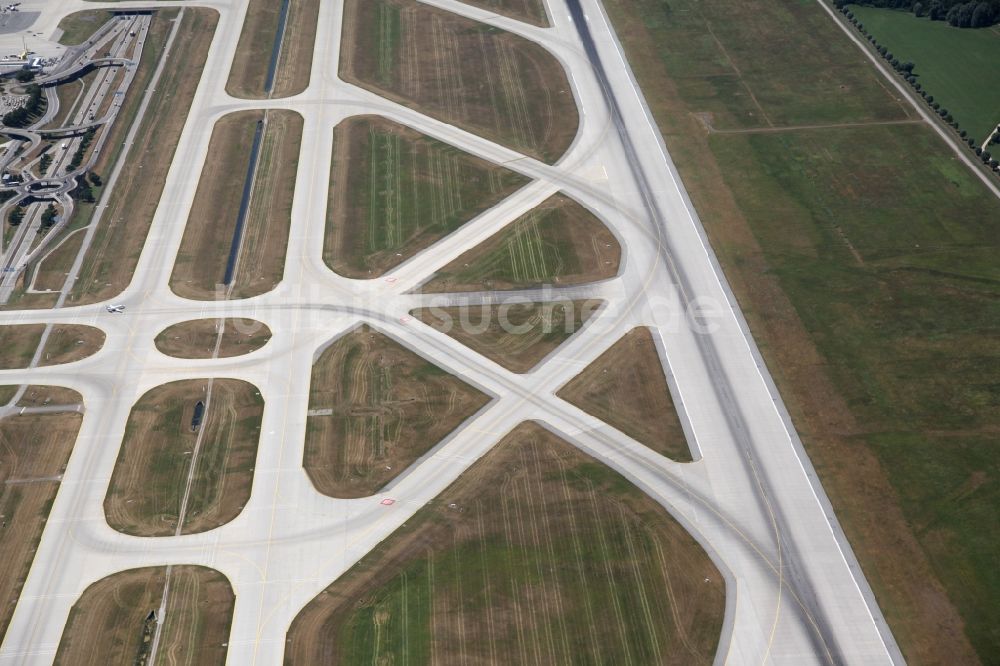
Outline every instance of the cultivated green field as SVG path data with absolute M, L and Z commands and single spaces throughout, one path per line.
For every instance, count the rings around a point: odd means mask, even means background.
M 862 6 L 850 6 L 851 10 L 880 44 L 885 45 L 901 62 L 910 61 L 916 64 L 914 71 L 920 83 L 941 105 L 949 110 L 960 125 L 980 145 L 1000 122 L 1000 26 L 974 29 L 955 28 L 942 21 L 919 18 L 908 12 Z
M 713 663 L 724 614 L 724 581 L 704 552 L 662 507 L 621 476 L 536 424 L 522 424 L 405 524 L 304 608 L 289 628 L 285 664 L 651 664 L 684 666 Z
M 1000 467 L 994 452 L 1000 421 L 1000 246 L 1000 204 L 924 124 L 884 125 L 872 121 L 907 118 L 908 111 L 817 3 L 792 0 L 732 2 L 715 0 L 607 0 L 607 5 L 684 181 L 826 488 L 907 660 L 912 664 L 969 663 L 993 661 L 1000 650 L 1000 627 L 993 619 L 1000 586 L 996 555 L 1000 548 Z M 821 129 L 736 134 L 710 131 L 696 114 L 713 111 L 716 128 L 742 126 L 755 98 L 772 122 L 831 126 Z

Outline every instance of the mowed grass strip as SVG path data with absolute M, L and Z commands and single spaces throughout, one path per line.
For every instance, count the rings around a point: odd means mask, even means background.
M 617 473 L 535 424 L 522 424 L 405 524 L 307 605 L 289 627 L 285 664 L 436 663 L 535 664 L 707 664 L 713 662 L 724 615 L 724 580 L 702 548 L 655 502 Z
M 585 411 L 603 420 L 658 453 L 678 462 L 690 462 L 692 458 L 666 379 L 662 363 L 650 330 L 644 326 L 632 330 L 614 344 L 590 365 L 558 391 L 557 395 Z
M 99 28 L 113 17 L 112 12 L 105 10 L 85 10 L 70 14 L 62 18 L 57 27 L 63 31 L 58 41 L 62 45 L 73 46 L 82 44 Z
M 61 324 L 53 326 L 39 361 L 39 367 L 73 362 L 90 356 L 100 350 L 105 340 L 105 333 L 99 329 L 89 326 L 72 324 Z M 45 324 L 0 325 L 0 369 L 20 369 L 28 367 L 38 347 L 45 329 Z
M 247 99 L 281 98 L 299 94 L 309 85 L 320 4 L 320 0 L 290 0 L 289 10 L 271 94 L 265 89 L 268 69 L 271 60 L 282 4 L 282 0 L 250 0 L 228 81 L 225 90 L 232 96 Z
M 29 385 L 17 403 L 17 407 L 30 407 L 60 405 L 76 405 L 83 402 L 81 394 L 74 390 L 68 388 L 48 385 Z M 7 389 L 14 388 L 16 393 L 17 386 L 3 388 Z
M 1000 40 L 1000 29 L 996 26 L 975 29 L 955 28 L 943 21 L 932 21 L 928 18 L 918 18 L 910 12 L 852 5 L 851 10 L 873 36 L 902 62 L 910 61 L 916 64 L 914 71 L 923 88 L 948 110 L 976 142 L 980 146 L 1000 122 Z
M 504 16 L 521 20 L 540 27 L 549 27 L 550 23 L 542 0 L 460 0 L 464 3 L 492 11 Z
M 527 178 L 379 116 L 357 116 L 343 121 L 335 129 L 324 253 L 326 264 L 340 274 L 354 278 L 377 278 L 494 205 L 528 182 Z
M 516 303 L 496 305 L 437 307 L 422 308 L 411 312 L 414 316 L 513 372 L 522 373 L 529 371 L 582 327 L 585 322 L 602 306 L 603 301 L 585 301 L 544 303 Z
M 617 276 L 621 257 L 621 248 L 615 236 L 596 216 L 569 197 L 560 194 L 552 197 L 535 209 L 515 221 L 508 227 L 438 270 L 433 278 L 420 289 L 425 292 L 453 292 L 520 289 L 548 284 L 563 286 L 583 284 Z
M 208 300 L 227 293 L 223 283 L 258 121 L 266 119 L 252 195 L 244 226 L 242 243 L 230 297 L 244 298 L 268 292 L 282 280 L 298 160 L 301 143 L 303 119 L 297 112 L 279 111 L 244 111 L 226 115 L 216 123 L 209 146 L 209 151 L 169 284 L 174 292 L 186 298 Z
M 0 556 L 3 566 L 0 570 L 0 636 L 5 634 L 30 567 L 39 541 L 80 427 L 83 415 L 76 413 L 54 413 L 9 416 L 0 420 L 0 519 L 3 537 L 0 541 Z
M 553 163 L 565 153 L 576 135 L 579 121 L 576 106 L 566 75 L 558 61 L 540 46 L 509 33 L 412 0 L 348 0 L 345 4 L 344 29 L 339 74 L 348 81 L 427 114 L 544 161 Z
M 171 326 L 163 330 L 155 339 L 155 344 L 158 350 L 167 355 L 179 358 L 200 359 L 212 358 L 218 342 L 218 358 L 225 358 L 247 354 L 260 348 L 271 339 L 271 331 L 265 324 L 251 319 L 229 319 L 202 319 L 183 322 Z M 220 330 L 222 325 L 222 340 L 218 341 Z
M 375 330 L 363 325 L 337 339 L 320 355 L 313 368 L 305 444 L 304 467 L 318 490 L 327 495 L 346 498 L 369 496 L 384 486 L 488 402 L 489 397 Z
M 216 10 L 188 7 L 183 10 L 182 23 L 134 144 L 127 149 L 121 147 L 157 64 L 177 10 L 159 10 L 155 13 L 136 77 L 107 143 L 108 147 L 96 164 L 94 171 L 107 178 L 116 159 L 128 159 L 131 166 L 123 170 L 111 195 L 101 202 L 107 205 L 87 256 L 67 302 L 73 304 L 95 303 L 111 298 L 125 289 L 131 280 L 159 202 L 165 180 L 203 70 L 208 50 L 215 32 L 218 16 Z
M 1000 588 L 995 555 L 1000 549 L 1000 515 L 996 511 L 1000 474 L 994 453 L 998 418 L 998 284 L 996 219 L 1000 219 L 1000 205 L 928 129 L 920 126 L 836 128 L 765 135 L 708 135 L 692 114 L 706 109 L 702 90 L 712 82 L 691 69 L 708 58 L 700 48 L 714 43 L 708 27 L 725 26 L 725 51 L 772 53 L 784 63 L 802 63 L 817 72 L 834 71 L 855 60 L 855 48 L 816 3 L 776 2 L 727 3 L 648 0 L 609 0 L 606 4 L 676 164 L 802 438 L 906 659 L 912 664 L 990 662 L 1000 651 L 998 625 L 990 620 Z M 797 67 L 774 66 L 765 74 L 784 90 L 789 113 L 821 104 L 837 110 L 837 89 L 799 88 Z M 896 102 L 877 79 L 859 75 L 859 100 L 871 100 L 855 120 Z M 712 103 L 734 115 L 746 99 L 735 93 L 716 96 Z
M 191 465 L 198 432 L 191 428 L 196 402 L 207 400 L 208 380 L 183 380 L 161 385 L 145 393 L 132 408 L 104 504 L 107 522 L 116 530 L 139 536 L 173 536 L 176 530 L 188 476 L 193 477 L 182 535 L 201 532 L 223 525 L 237 516 L 250 497 L 264 401 L 252 384 L 236 379 L 215 379 L 200 428 L 203 432 L 199 453 L 192 473 Z
M 34 288 L 39 291 L 50 290 L 54 292 L 62 289 L 67 276 L 82 245 L 85 235 L 85 231 L 79 230 L 64 238 L 51 252 L 49 252 L 37 266 L 34 281 Z
M 122 571 L 103 578 L 86 588 L 72 608 L 53 663 L 62 666 L 93 666 L 146 664 L 157 619 L 150 618 L 150 613 L 159 611 L 167 575 L 167 567 L 148 567 Z M 228 580 L 216 570 L 200 566 L 182 565 L 172 567 L 170 575 L 170 591 L 156 662 L 194 666 L 225 665 L 235 597 Z

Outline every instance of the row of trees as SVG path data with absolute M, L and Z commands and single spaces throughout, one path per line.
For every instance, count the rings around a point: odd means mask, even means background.
M 77 149 L 74 154 L 68 166 L 68 171 L 73 171 L 79 167 L 83 160 L 84 154 L 92 141 L 94 136 L 96 133 L 96 128 L 90 127 L 84 134 Z
M 38 85 L 32 84 L 27 87 L 28 101 L 23 105 L 5 114 L 2 119 L 3 124 L 9 127 L 24 127 L 30 124 L 31 119 L 41 112 L 43 105 L 43 99 L 41 89 Z
M 953 26 L 963 28 L 974 28 L 990 26 L 1000 21 L 1000 0 L 851 0 L 854 4 L 909 11 L 920 17 L 926 16 L 932 20 L 946 21 Z M 842 8 L 849 4 L 848 0 L 836 0 L 837 8 Z
M 1000 163 L 986 150 L 977 145 L 973 137 L 969 137 L 967 131 L 961 128 L 958 122 L 949 111 L 938 102 L 922 86 L 914 72 L 915 64 L 908 61 L 902 62 L 891 52 L 884 45 L 880 45 L 877 41 L 847 7 L 843 6 L 839 9 L 857 29 L 872 45 L 880 56 L 888 62 L 904 79 L 946 123 L 950 125 L 969 146 L 982 161 L 996 173 L 1000 173 Z M 994 136 L 993 143 L 1000 143 L 1000 137 Z

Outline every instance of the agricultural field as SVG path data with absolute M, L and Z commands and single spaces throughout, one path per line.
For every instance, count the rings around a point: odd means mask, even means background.
M 345 80 L 518 151 L 550 163 L 557 161 L 566 151 L 577 133 L 578 117 L 575 102 L 566 75 L 558 61 L 542 47 L 509 33 L 412 0 L 349 0 L 345 3 L 344 30 L 339 73 Z
M 515 221 L 508 227 L 460 256 L 436 272 L 435 276 L 421 288 L 425 292 L 449 292 L 520 289 L 548 284 L 564 286 L 586 283 L 615 277 L 618 273 L 621 256 L 621 246 L 609 229 L 595 216 L 570 198 L 558 194 Z
M 61 666 L 92 666 L 145 664 L 149 657 L 157 620 L 149 615 L 160 608 L 168 575 L 170 579 L 170 589 L 155 663 L 183 666 L 225 665 L 235 597 L 228 580 L 216 570 L 200 566 L 184 565 L 169 567 L 150 567 L 126 570 L 101 579 L 88 587 L 73 606 L 56 655 L 55 664 Z
M 334 341 L 320 356 L 313 367 L 305 444 L 304 467 L 319 492 L 341 498 L 370 496 L 385 485 L 487 403 L 489 397 L 382 334 L 362 325 Z
M 558 396 L 613 426 L 658 453 L 678 462 L 689 462 L 692 458 L 665 376 L 662 363 L 649 329 L 641 327 L 632 330 L 614 344 L 583 371 L 559 390 Z
M 527 178 L 379 116 L 358 116 L 342 121 L 335 130 L 323 260 L 336 272 L 352 278 L 373 278 L 381 275 L 446 235 L 511 194 L 527 182 Z
M 0 419 L 0 521 L 3 537 L 0 541 L 0 559 L 4 564 L 0 572 L 0 636 L 5 635 L 23 584 L 28 574 L 39 541 L 82 421 L 82 414 L 68 412 L 10 416 Z
M 163 330 L 155 339 L 155 345 L 159 351 L 169 356 L 192 359 L 227 358 L 247 354 L 260 348 L 271 339 L 271 331 L 264 323 L 248 319 L 198 319 L 173 325 Z M 220 341 L 220 323 L 222 328 Z
M 741 134 L 709 132 L 695 114 L 714 109 L 722 116 L 738 117 L 748 97 L 737 89 L 706 96 L 716 81 L 702 64 L 745 53 L 739 70 L 766 79 L 783 94 L 773 97 L 767 113 L 803 124 L 837 121 L 867 124 L 899 104 L 860 53 L 816 3 L 686 1 L 608 0 L 606 4 L 677 166 L 806 447 L 908 663 L 917 664 L 990 662 L 1000 651 L 1000 628 L 990 620 L 1000 588 L 995 556 L 1000 548 L 1000 516 L 996 511 L 1000 475 L 994 446 L 1000 422 L 997 371 L 1000 346 L 996 219 L 1000 219 L 1000 204 L 924 125 L 834 127 Z M 835 71 L 852 81 L 850 97 L 836 87 L 811 85 Z
M 218 14 L 213 9 L 185 7 L 181 19 L 182 23 L 133 144 L 127 151 L 110 149 L 122 144 L 152 77 L 177 11 L 173 9 L 158 10 L 154 16 L 134 83 L 108 141 L 109 148 L 95 164 L 94 172 L 107 177 L 120 157 L 144 168 L 123 169 L 112 193 L 99 199 L 106 207 L 87 256 L 67 301 L 67 305 L 89 304 L 107 300 L 125 289 L 131 280 L 162 192 L 165 180 L 195 93 L 218 20 Z
M 529 371 L 582 327 L 587 320 L 604 304 L 600 301 L 573 301 L 562 303 L 517 303 L 501 305 L 485 305 L 476 312 L 476 307 L 468 306 L 421 308 L 410 313 L 419 319 L 513 372 L 524 373 Z
M 104 504 L 107 521 L 116 530 L 138 536 L 168 536 L 201 532 L 223 525 L 237 516 L 250 496 L 264 401 L 251 383 L 233 379 L 175 381 L 151 389 L 137 401 L 130 414 L 119 455 Z M 197 431 L 191 426 L 198 401 L 206 403 L 203 421 Z
M 464 3 L 492 11 L 504 16 L 521 20 L 540 27 L 547 27 L 551 25 L 548 19 L 543 0 L 460 0 Z
M 911 12 L 852 5 L 850 9 L 872 35 L 902 62 L 910 61 L 916 64 L 914 71 L 923 88 L 951 113 L 962 128 L 981 145 L 1000 122 L 1000 40 L 1000 26 L 971 29 L 952 27 L 945 22 L 916 17 Z
M 231 96 L 248 99 L 263 99 L 289 97 L 303 92 L 309 84 L 318 19 L 320 0 L 290 0 L 283 38 L 277 42 L 282 2 L 273 0 L 250 0 L 226 89 Z M 268 90 L 268 69 L 277 50 L 277 57 L 271 89 Z
M 724 580 L 702 549 L 663 508 L 621 476 L 536 424 L 521 424 L 439 496 L 418 511 L 408 522 L 307 605 L 289 627 L 285 664 L 442 663 L 708 664 L 713 662 L 724 616 Z
M 105 335 L 100 329 L 83 325 L 62 324 L 53 326 L 39 360 L 39 366 L 55 365 L 77 361 L 95 354 L 104 345 Z M 40 342 L 46 326 L 42 324 L 25 324 L 0 326 L 0 369 L 21 369 L 29 366 Z
M 224 294 L 230 298 L 245 298 L 269 292 L 282 280 L 297 167 L 302 135 L 303 118 L 293 111 L 272 111 L 243 111 L 226 115 L 216 123 L 209 146 L 209 151 L 170 281 L 171 288 L 179 295 L 190 299 L 209 300 Z M 248 171 L 257 123 L 265 122 L 249 207 L 247 213 L 233 281 L 229 289 L 222 287 Z

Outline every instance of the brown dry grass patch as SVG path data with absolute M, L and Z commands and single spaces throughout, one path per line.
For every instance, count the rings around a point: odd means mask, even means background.
M 209 147 L 209 152 L 170 280 L 172 291 L 183 297 L 204 300 L 215 298 L 223 281 L 248 167 L 257 121 L 266 121 L 249 208 L 246 217 L 241 248 L 230 296 L 235 299 L 255 296 L 271 290 L 282 280 L 291 218 L 291 209 L 304 119 L 294 111 L 239 111 L 225 116 L 216 123 Z
M 378 277 L 497 203 L 527 182 L 527 178 L 379 116 L 360 116 L 347 119 L 335 127 L 335 134 L 323 259 L 336 273 L 355 278 Z
M 34 289 L 41 291 L 49 290 L 54 292 L 62 289 L 75 259 L 82 245 L 85 232 L 80 230 L 64 240 L 38 264 L 34 281 Z
M 557 161 L 572 143 L 578 128 L 577 109 L 562 65 L 542 47 L 510 33 L 410 0 L 347 0 L 345 7 L 340 73 L 344 79 L 393 100 L 547 162 Z
M 451 292 L 522 289 L 549 284 L 559 286 L 578 285 L 610 278 L 617 276 L 621 259 L 621 248 L 615 236 L 595 215 L 565 195 L 557 194 L 481 244 L 467 251 L 435 273 L 434 277 L 420 289 L 425 292 Z
M 0 635 L 5 634 L 25 579 L 31 566 L 37 546 L 80 427 L 82 415 L 75 413 L 10 416 L 0 420 L 0 522 L 3 536 L 0 540 L 0 560 L 3 564 L 0 580 Z
M 270 96 L 265 89 L 266 79 L 277 29 L 282 0 L 250 0 L 226 89 L 231 96 L 247 99 L 260 99 L 289 97 L 303 92 L 309 85 L 320 4 L 320 0 L 291 0 L 279 58 Z
M 576 332 L 604 302 L 598 301 L 574 301 L 566 303 L 521 303 L 501 305 L 483 305 L 477 313 L 475 306 L 435 307 L 418 309 L 412 312 L 414 316 L 513 372 L 526 373 Z
M 405 524 L 303 609 L 290 626 L 285 664 L 428 663 L 452 664 L 605 663 L 708 664 L 713 660 L 723 620 L 724 580 L 702 549 L 664 509 L 621 476 L 536 424 L 522 424 Z
M 175 534 L 198 433 L 191 429 L 193 412 L 197 401 L 207 401 L 208 380 L 183 380 L 158 386 L 144 394 L 132 408 L 104 504 L 107 521 L 114 529 L 139 536 L 171 536 Z M 201 428 L 204 432 L 195 468 L 182 534 L 202 532 L 223 525 L 237 516 L 250 497 L 264 402 L 252 384 L 235 379 L 215 379 Z
M 550 27 L 550 22 L 542 0 L 461 0 L 463 3 L 489 10 L 501 15 L 521 20 L 539 27 Z
M 649 329 L 641 327 L 632 330 L 608 349 L 583 371 L 558 391 L 560 397 L 613 426 L 653 450 L 678 462 L 689 462 L 692 457 L 668 387 L 660 357 Z
M 80 393 L 72 389 L 63 387 L 44 385 L 29 385 L 16 405 L 20 407 L 33 407 L 55 405 L 73 405 L 82 403 L 83 399 Z
M 319 492 L 336 497 L 364 497 L 376 492 L 488 402 L 489 397 L 380 333 L 363 325 L 340 338 L 324 351 L 313 367 L 303 465 Z
M 125 153 L 113 148 L 121 145 L 128 130 L 127 120 L 133 118 L 157 62 L 150 54 L 161 52 L 170 26 L 161 9 L 154 18 L 140 67 L 123 109 L 108 141 L 108 149 L 97 162 L 93 170 L 106 177 L 117 159 L 128 159 L 131 167 L 123 170 L 110 197 L 102 202 L 108 204 L 68 302 L 75 304 L 93 303 L 108 299 L 121 292 L 131 280 L 162 192 L 165 180 L 203 70 L 218 19 L 215 9 L 184 8 L 183 21 L 135 142 Z
M 87 358 L 101 349 L 105 339 L 104 331 L 90 326 L 69 324 L 54 325 L 39 361 L 39 367 L 67 363 Z M 45 324 L 18 325 L 0 326 L 0 369 L 18 369 L 27 368 L 38 346 L 45 328 Z
M 167 355 L 179 358 L 198 359 L 212 358 L 219 336 L 220 319 L 198 319 L 173 325 L 163 330 L 155 339 L 155 344 L 158 350 Z M 264 323 L 248 319 L 225 319 L 221 342 L 219 342 L 218 358 L 226 358 L 247 354 L 260 348 L 271 339 L 271 331 Z
M 123 571 L 101 579 L 88 587 L 73 606 L 54 661 L 57 665 L 132 666 L 148 659 L 149 643 L 155 623 L 146 619 L 151 611 L 158 611 L 162 599 L 167 572 L 167 567 L 148 567 Z M 170 591 L 160 643 L 157 662 L 191 666 L 224 665 L 235 598 L 228 580 L 216 570 L 200 566 L 182 565 L 172 567 L 170 574 Z

